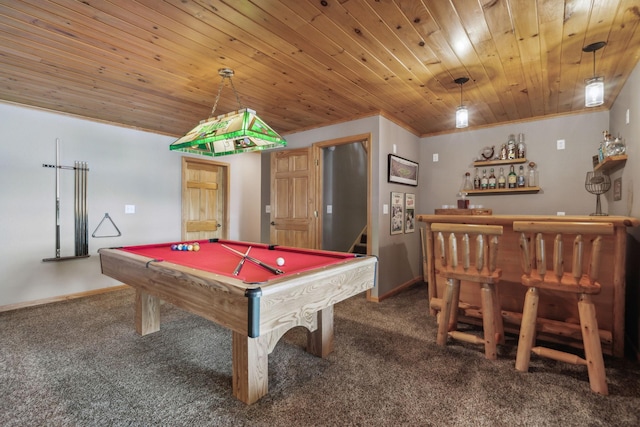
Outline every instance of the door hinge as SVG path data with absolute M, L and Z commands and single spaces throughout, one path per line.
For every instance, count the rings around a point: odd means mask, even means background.
M 314 214 L 315 218 L 318 218 L 318 211 L 316 211 L 318 210 L 314 211 Z

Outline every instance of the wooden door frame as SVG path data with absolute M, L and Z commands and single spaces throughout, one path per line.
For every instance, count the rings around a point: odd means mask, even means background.
M 316 223 L 316 249 L 322 248 L 322 244 L 323 216 L 321 211 L 324 205 L 322 196 L 323 192 L 323 162 L 322 149 L 330 147 L 358 142 L 363 143 L 367 156 L 367 231 L 368 235 L 367 242 L 367 253 L 369 256 L 372 252 L 372 243 L 371 234 L 372 230 L 371 217 L 372 171 L 372 156 L 371 143 L 372 137 L 371 133 L 365 133 L 319 142 L 312 144 L 312 151 L 314 162 L 316 166 L 315 178 L 316 186 L 315 202 L 318 210 L 318 217 Z M 368 296 L 370 291 L 366 291 Z
M 181 239 L 184 240 L 186 233 L 186 217 L 184 196 L 187 183 L 187 177 L 186 172 L 188 164 L 202 164 L 220 167 L 224 170 L 224 219 L 221 226 L 222 230 L 221 237 L 224 239 L 228 239 L 229 218 L 229 202 L 230 180 L 230 164 L 222 162 L 194 157 L 187 156 L 183 156 L 181 164 Z

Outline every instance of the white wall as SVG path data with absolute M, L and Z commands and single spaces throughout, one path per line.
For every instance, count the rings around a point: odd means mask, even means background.
M 615 136 L 622 136 L 626 141 L 628 160 L 623 168 L 610 174 L 612 181 L 618 178 L 622 178 L 622 197 L 620 201 L 613 201 L 613 191 L 607 192 L 606 197 L 612 214 L 630 216 L 640 218 L 640 161 L 638 157 L 640 153 L 640 65 L 636 67 L 617 98 L 610 112 L 611 133 Z M 627 109 L 629 113 L 629 123 L 627 123 Z M 634 185 L 634 181 L 639 183 Z
M 456 204 L 456 195 L 460 188 L 465 172 L 475 173 L 473 160 L 478 158 L 483 147 L 495 146 L 497 150 L 507 141 L 509 134 L 525 133 L 527 160 L 536 162 L 539 175 L 539 186 L 543 189 L 537 194 L 471 196 L 471 204 L 479 204 L 492 209 L 494 214 L 537 214 L 556 215 L 558 211 L 569 215 L 587 215 L 595 211 L 596 196 L 589 194 L 584 187 L 586 172 L 592 170 L 592 157 L 596 152 L 604 130 L 609 129 L 609 115 L 607 111 L 601 111 L 498 126 L 477 130 L 471 130 L 423 138 L 420 147 L 421 172 L 420 187 L 427 196 L 418 200 L 420 213 L 431 214 L 443 205 Z M 556 150 L 558 139 L 565 139 L 565 150 Z M 603 212 L 608 209 L 606 198 L 602 198 Z M 438 153 L 439 162 L 433 162 L 433 156 Z
M 179 240 L 181 215 L 181 159 L 184 153 L 169 151 L 168 147 L 174 138 L 13 105 L 0 103 L 0 181 L 3 185 L 0 191 L 0 239 L 0 306 L 44 299 L 102 288 L 120 284 L 100 274 L 98 251 L 99 247 L 106 247 Z M 43 258 L 55 258 L 55 169 L 45 168 L 42 164 L 55 164 L 55 139 L 60 138 L 60 164 L 72 166 L 75 160 L 88 162 L 89 258 L 58 262 L 42 262 Z M 260 170 L 260 155 L 246 154 L 218 158 L 230 166 L 230 219 L 228 238 L 240 240 L 259 241 L 260 231 L 256 219 L 259 214 L 259 185 L 255 184 L 256 172 Z M 74 181 L 73 170 L 60 170 L 61 206 L 61 257 L 74 255 L 73 193 Z M 122 237 L 98 238 L 90 237 L 107 212 L 122 233 Z M 136 214 L 124 214 L 124 204 L 136 205 Z M 107 223 L 96 235 L 103 235 L 102 230 L 111 231 Z

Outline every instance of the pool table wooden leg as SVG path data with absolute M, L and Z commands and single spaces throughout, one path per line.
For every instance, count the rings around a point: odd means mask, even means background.
M 317 312 L 317 328 L 315 331 L 307 333 L 307 352 L 319 357 L 323 358 L 329 355 L 334 349 L 333 304 L 331 306 Z
M 232 334 L 232 355 L 233 375 L 232 379 L 233 395 L 238 399 L 247 404 L 252 404 L 268 393 L 268 333 L 255 338 L 250 338 L 246 335 L 233 331 Z
M 160 299 L 136 288 L 135 309 L 135 316 L 136 330 L 138 334 L 143 335 L 156 332 L 160 329 Z

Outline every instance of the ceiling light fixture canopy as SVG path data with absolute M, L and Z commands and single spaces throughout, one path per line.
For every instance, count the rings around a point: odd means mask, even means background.
M 460 77 L 453 80 L 456 84 L 460 85 L 460 105 L 456 111 L 456 128 L 464 128 L 468 126 L 468 109 L 463 105 L 462 100 L 462 86 L 470 79 L 467 77 Z
M 209 156 L 220 156 L 239 153 L 257 151 L 286 146 L 286 141 L 276 132 L 256 115 L 255 111 L 242 106 L 240 99 L 232 81 L 233 70 L 226 68 L 221 68 L 217 72 L 222 78 L 212 111 L 208 120 L 203 120 L 193 129 L 170 145 L 170 150 L 174 150 Z M 239 110 L 213 117 L 226 79 L 228 79 L 238 102 Z
M 596 76 L 595 55 L 596 51 L 600 49 L 606 45 L 606 42 L 602 41 L 594 43 L 585 46 L 582 50 L 585 52 L 593 52 L 593 76 L 585 81 L 586 84 L 585 89 L 585 107 L 593 107 L 602 105 L 604 102 L 604 78 L 600 76 Z

